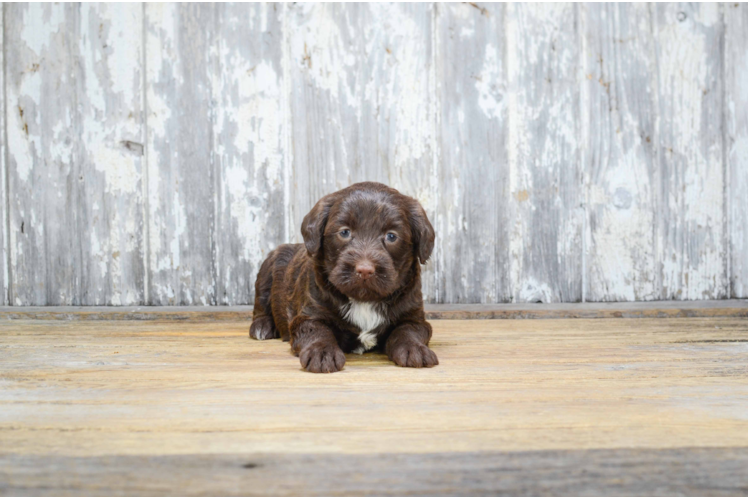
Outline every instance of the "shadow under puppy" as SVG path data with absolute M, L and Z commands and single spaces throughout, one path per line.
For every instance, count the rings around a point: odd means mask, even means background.
M 292 352 L 299 357 L 302 367 L 311 372 L 329 373 L 341 370 L 345 363 L 344 352 L 362 353 L 375 348 L 382 349 L 394 363 L 406 367 L 431 367 L 438 364 L 437 355 L 427 347 L 433 330 L 425 319 L 421 289 L 420 265 L 426 262 L 433 250 L 435 234 L 424 210 L 417 200 L 403 195 L 396 190 L 379 183 L 362 182 L 323 197 L 304 218 L 301 229 L 305 244 L 285 244 L 272 251 L 262 265 L 256 281 L 256 295 L 250 336 L 259 340 L 279 337 L 291 343 Z

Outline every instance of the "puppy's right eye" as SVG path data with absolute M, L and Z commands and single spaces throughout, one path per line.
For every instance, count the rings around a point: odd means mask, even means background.
M 350 237 L 350 233 L 351 233 L 349 229 L 344 229 L 340 231 L 339 234 L 342 238 L 346 239 Z

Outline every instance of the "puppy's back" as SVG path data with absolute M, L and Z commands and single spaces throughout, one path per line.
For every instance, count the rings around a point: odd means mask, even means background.
M 259 270 L 255 284 L 255 301 L 253 313 L 253 321 L 250 333 L 254 338 L 262 339 L 282 337 L 285 341 L 288 337 L 288 320 L 285 313 L 287 309 L 287 300 L 286 291 L 288 287 L 287 273 L 291 264 L 296 259 L 297 264 L 303 259 L 305 250 L 304 245 L 300 244 L 283 244 L 270 252 Z M 300 270 L 302 265 L 297 265 Z

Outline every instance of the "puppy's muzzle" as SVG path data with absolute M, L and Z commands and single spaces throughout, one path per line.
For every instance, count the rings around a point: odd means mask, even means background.
M 367 260 L 362 260 L 357 263 L 355 267 L 355 271 L 357 276 L 360 280 L 365 281 L 374 276 L 375 272 L 375 266 L 371 261 Z

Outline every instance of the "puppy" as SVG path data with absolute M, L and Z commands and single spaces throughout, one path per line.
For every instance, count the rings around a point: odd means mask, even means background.
M 260 340 L 279 338 L 290 342 L 292 352 L 299 357 L 302 367 L 310 372 L 329 373 L 342 370 L 346 352 L 362 353 L 375 348 L 382 349 L 395 364 L 405 367 L 431 367 L 438 364 L 437 356 L 428 346 L 433 330 L 424 315 L 419 266 L 425 263 L 433 250 L 435 234 L 424 210 L 418 201 L 382 184 L 364 181 L 323 197 L 304 218 L 301 229 L 305 244 L 285 244 L 272 251 L 262 265 L 255 284 L 256 295 L 250 337 Z

